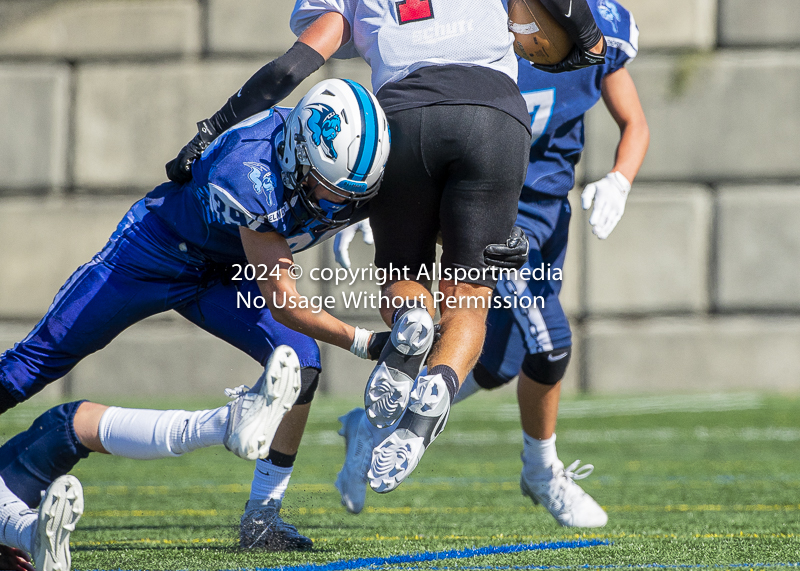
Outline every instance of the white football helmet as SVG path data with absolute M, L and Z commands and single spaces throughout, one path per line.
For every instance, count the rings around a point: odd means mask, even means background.
M 333 214 L 348 204 L 359 204 L 373 197 L 380 186 L 390 146 L 390 137 L 387 119 L 376 98 L 362 86 L 350 80 L 328 79 L 317 84 L 309 91 L 291 112 L 285 122 L 282 141 L 278 142 L 284 186 L 291 192 L 289 201 L 293 208 L 301 206 L 316 220 L 331 227 L 341 226 L 349 220 Z M 312 171 L 314 177 L 333 193 L 346 199 L 344 205 L 328 203 L 322 205 L 308 196 L 309 192 L 301 183 Z

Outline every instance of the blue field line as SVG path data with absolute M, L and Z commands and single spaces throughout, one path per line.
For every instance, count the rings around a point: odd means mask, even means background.
M 266 568 L 257 568 L 257 571 L 342 571 L 366 568 L 380 568 L 391 565 L 453 559 L 458 559 L 500 554 L 510 554 L 530 551 L 566 549 L 589 547 L 610 544 L 608 540 L 580 540 L 567 542 L 547 542 L 535 544 L 519 544 L 495 546 L 457 550 L 452 550 L 401 555 L 385 557 L 361 558 L 335 561 L 325 564 L 312 564 Z
M 652 569 L 736 569 L 740 568 L 757 569 L 780 568 L 800 568 L 800 562 L 793 563 L 749 563 L 708 565 L 696 564 L 665 564 L 613 565 L 588 565 L 560 566 L 537 565 L 521 566 L 474 566 L 438 567 L 403 566 L 401 570 L 406 571 L 424 570 L 429 571 L 551 571 L 620 569 L 621 570 Z

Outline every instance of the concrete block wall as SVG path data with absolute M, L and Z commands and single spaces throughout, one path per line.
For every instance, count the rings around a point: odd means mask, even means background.
M 5 0 L 0 11 L 4 24 L 0 39 L 0 54 L 7 57 L 83 60 L 114 58 L 130 58 L 196 55 L 201 48 L 201 6 L 194 0 L 71 1 L 43 0 Z
M 774 46 L 778 45 L 795 46 L 800 42 L 800 30 L 796 24 L 800 19 L 800 4 L 793 0 L 765 0 L 755 3 L 745 0 L 721 0 L 719 7 L 719 45 L 724 46 Z
M 742 186 L 724 185 L 718 189 L 718 230 L 720 239 L 717 260 L 716 307 L 725 312 L 797 310 L 800 306 L 800 268 L 796 262 L 797 253 L 800 249 L 800 230 L 797 225 L 800 208 L 800 186 Z
M 718 0 L 677 0 L 670 2 L 659 2 L 655 0 L 629 0 L 621 3 L 633 13 L 636 22 L 641 31 L 640 47 L 647 49 L 710 49 L 716 46 Z
M 0 170 L 3 174 L 1 185 L 7 189 L 19 190 L 26 193 L 61 188 L 67 183 L 68 113 L 69 108 L 70 72 L 69 66 L 57 63 L 45 63 L 33 66 L 15 62 L 0 64 L 0 123 L 4 126 L 3 135 L 0 139 Z
M 603 242 L 592 236 L 587 237 L 586 266 L 585 312 L 593 316 L 621 314 L 645 314 L 653 312 L 704 312 L 709 309 L 708 288 L 709 238 L 711 230 L 711 199 L 706 188 L 694 186 L 638 186 L 628 202 L 623 223 Z
M 795 104 L 800 87 L 800 52 L 771 49 L 746 50 L 732 49 L 674 55 L 642 53 L 630 67 L 650 125 L 651 137 L 650 150 L 639 176 L 640 181 L 700 181 L 710 183 L 763 179 L 796 179 L 800 174 L 800 146 L 792 141 L 800 129 L 800 117 Z M 586 167 L 588 178 L 603 176 L 611 165 L 619 132 L 602 104 L 590 112 L 587 127 Z
M 562 299 L 574 327 L 576 351 L 565 386 L 566 392 L 612 393 L 754 389 L 798 390 L 800 323 L 800 235 L 796 222 L 800 213 L 800 115 L 796 103 L 800 87 L 800 8 L 796 0 L 675 0 L 628 0 L 641 32 L 639 57 L 630 67 L 651 126 L 652 145 L 620 225 L 606 242 L 591 235 L 575 189 L 572 199 L 574 211 Z M 129 205 L 164 179 L 163 166 L 195 132 L 195 122 L 210 115 L 258 68 L 287 49 L 295 39 L 287 25 L 292 3 L 284 0 L 4 0 L 0 2 L 0 258 L 0 351 L 11 346 L 36 323 L 67 276 L 102 246 Z M 65 381 L 46 391 L 50 396 L 109 397 L 120 394 L 192 391 L 213 394 L 256 377 L 259 367 L 253 360 L 173 315 L 148 319 L 78 366 Z M 581 184 L 602 177 L 611 166 L 619 131 L 601 104 L 587 119 Z M 323 390 L 344 395 L 360 391 L 371 366 L 338 349 L 323 346 Z M 291 106 L 311 84 L 325 77 L 350 77 L 369 86 L 369 70 L 362 61 L 330 61 L 284 103 Z M 335 263 L 328 246 L 301 255 L 305 268 Z M 344 288 L 305 279 L 301 283 L 304 293 L 340 295 Z M 337 314 L 355 324 L 380 327 L 374 314 L 337 309 Z M 369 264 L 372 250 L 357 238 L 352 246 L 354 264 Z M 358 283 L 356 289 L 376 292 L 375 284 Z

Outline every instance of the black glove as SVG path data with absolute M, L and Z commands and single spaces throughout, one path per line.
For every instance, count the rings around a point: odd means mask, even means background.
M 551 73 L 558 73 L 572 71 L 588 67 L 605 63 L 605 57 L 607 50 L 607 45 L 604 37 L 603 40 L 603 48 L 601 54 L 596 54 L 592 52 L 583 50 L 576 43 L 563 61 L 553 65 L 545 65 L 535 64 L 532 66 L 539 70 Z
M 384 347 L 389 340 L 392 331 L 386 331 L 384 332 L 373 332 L 367 347 L 367 352 L 370 360 L 377 361 L 379 358 Z
M 509 237 L 505 244 L 490 244 L 485 248 L 483 253 L 484 261 L 487 265 L 507 269 L 520 269 L 528 259 L 529 245 L 528 239 L 524 231 L 519 227 L 515 225 L 512 229 Z
M 204 120 L 197 124 L 198 132 L 190 142 L 183 147 L 176 158 L 168 162 L 165 166 L 168 178 L 172 181 L 178 183 L 186 183 L 192 179 L 191 167 L 193 162 L 200 157 L 202 153 L 217 137 L 219 133 L 213 128 L 208 120 Z

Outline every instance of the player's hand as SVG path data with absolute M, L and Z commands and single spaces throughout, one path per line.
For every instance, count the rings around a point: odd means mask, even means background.
M 524 265 L 527 260 L 529 251 L 529 244 L 527 236 L 520 227 L 514 226 L 508 239 L 505 244 L 490 244 L 485 248 L 483 253 L 484 261 L 487 265 L 507 269 L 519 269 Z
M 367 347 L 367 351 L 369 360 L 376 361 L 378 360 L 383 349 L 387 342 L 388 342 L 391 335 L 391 331 L 387 331 L 383 332 L 373 332 Z
M 349 254 L 349 246 L 355 236 L 357 231 L 361 230 L 364 243 L 370 245 L 374 243 L 373 233 L 368 218 L 358 223 L 345 228 L 335 236 L 333 245 L 335 258 L 336 262 L 342 267 L 346 269 L 351 269 L 351 262 Z
M 604 37 L 602 52 L 599 54 L 580 48 L 576 43 L 563 61 L 553 65 L 546 65 L 534 64 L 533 67 L 542 71 L 553 73 L 567 72 L 605 63 L 605 58 L 607 50 L 607 45 Z
M 624 175 L 616 171 L 609 174 L 604 178 L 586 186 L 581 195 L 581 202 L 583 210 L 589 210 L 594 200 L 594 207 L 589 222 L 593 229 L 593 233 L 600 239 L 606 239 L 616 226 L 624 212 L 627 197 L 631 188 L 631 184 Z
M 165 166 L 168 178 L 172 181 L 178 183 L 186 183 L 192 179 L 191 167 L 193 162 L 201 156 L 203 151 L 215 140 L 219 133 L 211 126 L 208 120 L 204 120 L 197 124 L 198 132 L 190 142 L 183 147 L 176 158 L 168 162 Z
M 23 551 L 19 549 L 10 547 L 4 545 L 0 545 L 0 569 L 12 571 L 35 571 L 34 567 L 30 562 L 28 555 Z

